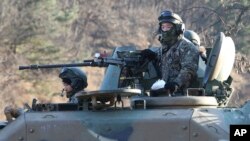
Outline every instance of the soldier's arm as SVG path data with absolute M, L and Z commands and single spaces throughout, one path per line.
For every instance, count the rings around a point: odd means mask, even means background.
M 181 68 L 180 72 L 178 76 L 174 81 L 181 87 L 188 87 L 193 79 L 196 77 L 196 73 L 198 69 L 199 55 L 198 49 L 193 45 L 188 43 L 184 43 L 183 45 L 183 49 L 181 51 Z

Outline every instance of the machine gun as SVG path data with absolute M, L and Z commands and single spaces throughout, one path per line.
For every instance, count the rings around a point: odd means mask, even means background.
M 119 97 L 123 96 L 127 97 L 136 94 L 136 95 L 140 94 L 144 95 L 145 90 L 150 89 L 153 82 L 155 82 L 157 75 L 156 71 L 153 71 L 152 67 L 152 63 L 146 58 L 141 55 L 141 51 L 135 50 L 134 48 L 124 47 L 119 47 L 114 50 L 112 57 L 102 56 L 96 53 L 94 59 L 85 60 L 81 63 L 63 64 L 39 65 L 19 66 L 19 70 L 29 69 L 33 70 L 40 69 L 52 68 L 71 67 L 82 67 L 86 66 L 95 67 L 107 67 L 106 72 L 103 79 L 100 89 L 92 94 L 92 93 L 85 94 L 79 98 L 83 101 L 90 98 L 87 96 L 93 97 L 93 95 L 97 101 L 101 101 L 103 107 L 107 106 L 105 102 L 109 101 L 111 105 L 115 104 L 113 99 L 117 99 L 117 101 L 121 101 Z M 52 110 L 50 103 L 45 110 Z M 36 104 L 33 109 L 39 110 L 39 106 Z M 97 102 L 91 102 L 95 108 L 97 104 L 93 104 Z M 56 109 L 60 109 L 60 106 L 57 105 Z M 40 104 L 40 107 L 46 107 L 46 106 Z M 88 107 L 87 105 L 83 107 Z M 61 106 L 65 106 L 65 104 Z
M 138 67 L 144 66 L 148 61 L 146 60 L 145 62 L 144 60 L 138 51 L 134 52 L 120 51 L 121 52 L 117 52 L 118 56 L 118 58 L 110 57 L 102 57 L 98 54 L 95 54 L 95 59 L 85 60 L 81 63 L 62 64 L 44 65 L 36 65 L 36 64 L 25 66 L 19 66 L 19 70 L 30 69 L 34 69 L 51 68 L 70 67 L 80 67 L 84 66 L 101 67 L 106 67 L 109 65 L 115 65 L 125 67 L 140 69 Z
M 124 48 L 120 47 L 121 48 L 116 48 L 112 56 L 111 57 L 101 56 L 102 55 L 96 53 L 94 59 L 86 60 L 80 63 L 61 64 L 41 65 L 37 65 L 19 66 L 19 70 L 30 69 L 32 70 L 48 68 L 74 67 L 82 67 L 86 66 L 95 67 L 107 67 L 107 70 L 103 79 L 103 82 L 101 86 L 100 90 L 110 90 L 128 86 L 132 88 L 136 88 L 149 89 L 154 81 L 155 81 L 156 77 L 158 77 L 158 73 L 150 61 L 146 58 L 141 55 L 141 51 L 137 50 L 133 48 L 125 47 Z

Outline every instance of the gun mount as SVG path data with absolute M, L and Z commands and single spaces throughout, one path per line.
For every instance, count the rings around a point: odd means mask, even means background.
M 199 65 L 198 76 L 198 80 L 196 86 L 188 89 L 188 95 L 171 97 L 167 96 L 151 97 L 148 91 L 153 83 L 158 79 L 157 71 L 153 63 L 142 59 L 139 52 L 135 47 L 128 46 L 116 48 L 111 57 L 98 57 L 93 60 L 88 60 L 78 64 L 38 65 L 24 66 L 20 66 L 19 69 L 31 69 L 82 66 L 106 67 L 106 72 L 99 90 L 80 93 L 76 96 L 83 102 L 78 104 L 60 103 L 33 103 L 31 109 L 23 114 L 0 130 L 0 141 L 8 141 L 19 140 L 32 141 L 36 140 L 87 141 L 94 141 L 98 140 L 103 141 L 124 141 L 135 141 L 146 140 L 151 141 L 156 139 L 174 141 L 178 140 L 187 141 L 197 141 L 201 140 L 206 141 L 225 140 L 229 140 L 229 127 L 233 124 L 245 125 L 250 123 L 249 113 L 250 101 L 240 108 L 220 107 L 220 103 L 225 103 L 232 93 L 230 86 L 232 79 L 225 70 L 231 67 L 230 63 L 223 67 L 215 62 L 225 63 L 229 56 L 222 56 L 220 59 L 219 55 L 224 53 L 226 47 L 230 49 L 232 54 L 234 46 L 230 42 L 227 46 L 223 45 L 230 38 L 225 38 L 224 34 L 220 34 L 219 38 L 211 52 L 207 65 L 200 61 Z M 151 48 L 154 50 L 159 48 Z

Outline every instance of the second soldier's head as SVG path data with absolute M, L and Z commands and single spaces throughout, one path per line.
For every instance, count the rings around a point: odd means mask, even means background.
M 69 98 L 75 94 L 76 93 L 82 90 L 87 87 L 88 83 L 87 82 L 87 77 L 86 75 L 81 69 L 72 67 L 66 67 L 62 69 L 59 75 L 59 76 L 62 80 L 64 87 L 65 93 L 66 91 L 66 96 Z
M 184 35 L 184 37 L 188 39 L 190 41 L 196 46 L 199 48 L 200 46 L 200 41 L 201 43 L 199 35 L 195 32 L 191 30 L 185 30 Z

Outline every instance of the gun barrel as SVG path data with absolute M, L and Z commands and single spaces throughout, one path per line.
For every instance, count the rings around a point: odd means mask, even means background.
M 50 68 L 55 68 L 68 67 L 72 67 L 87 66 L 97 66 L 97 64 L 93 62 L 82 62 L 84 63 L 80 63 L 66 64 L 61 64 L 45 65 L 38 65 L 34 64 L 34 65 L 23 66 L 19 66 L 19 70 L 30 69 L 35 69 Z
M 134 67 L 138 66 L 139 63 L 140 65 L 140 58 L 136 57 L 128 58 L 119 58 L 105 57 L 103 58 L 97 58 L 93 60 L 85 60 L 81 63 L 65 64 L 60 64 L 42 65 L 37 65 L 37 64 L 25 66 L 19 66 L 19 70 L 30 69 L 34 70 L 35 69 L 52 68 L 70 67 L 79 67 L 84 66 L 101 67 L 107 67 L 109 65 L 116 65 L 121 66 Z

